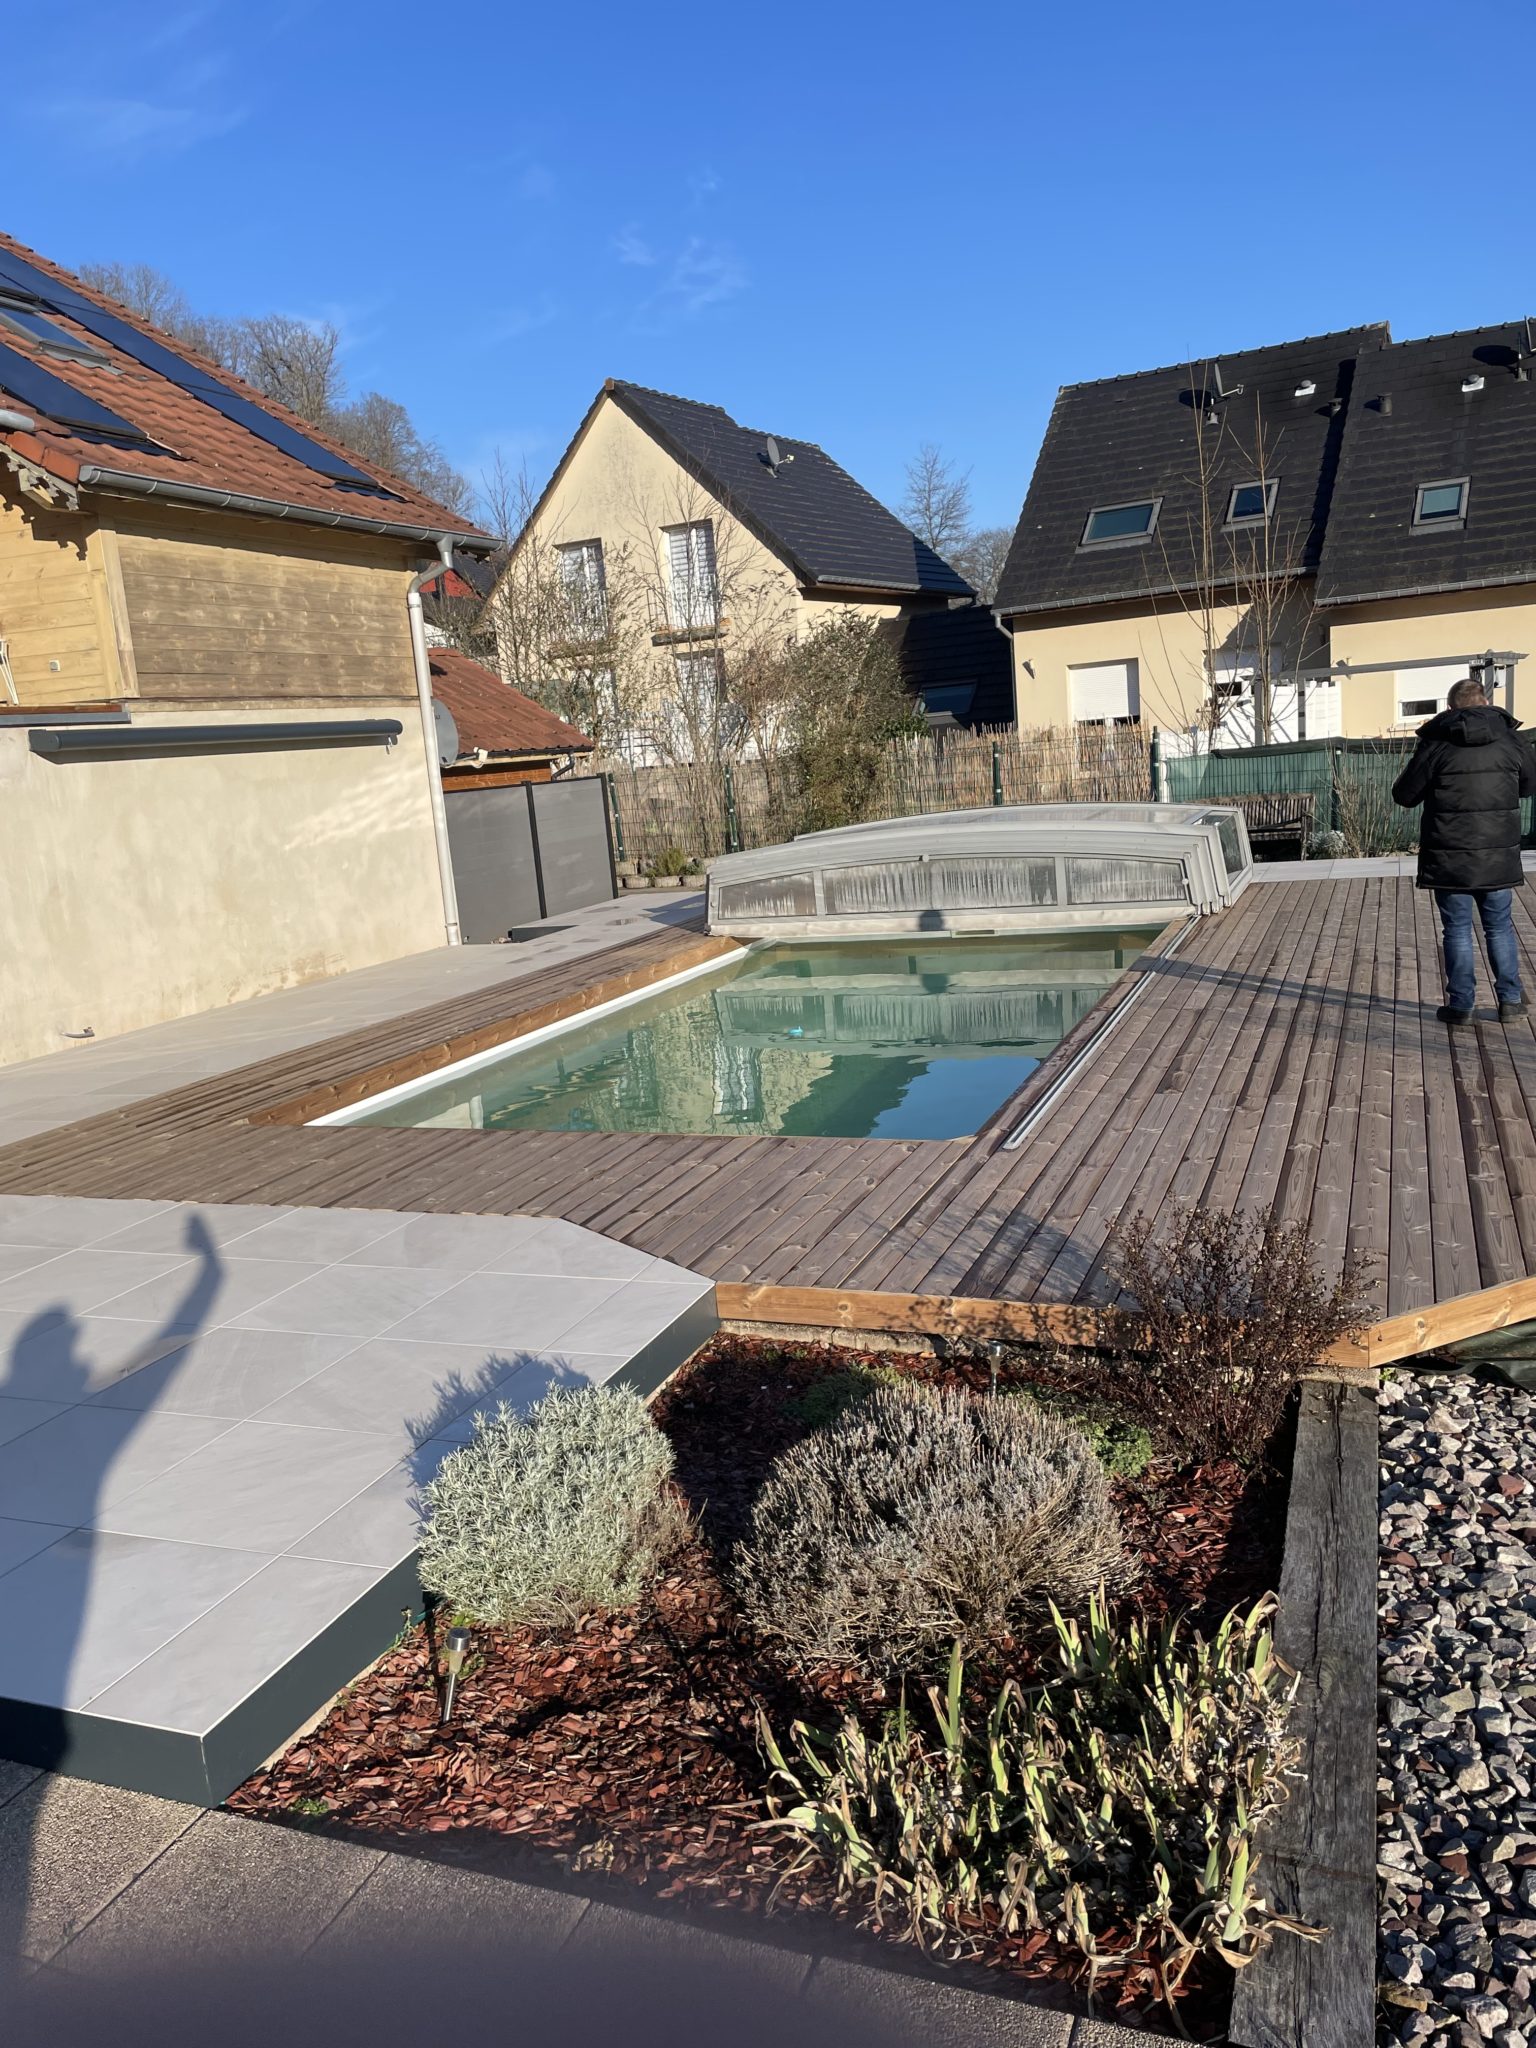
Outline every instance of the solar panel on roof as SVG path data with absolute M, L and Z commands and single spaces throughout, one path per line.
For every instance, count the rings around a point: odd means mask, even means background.
M 51 420 L 92 433 L 98 433 L 144 445 L 154 445 L 145 433 L 126 419 L 82 393 L 33 360 L 0 343 L 0 388 L 24 407 L 39 412 Z
M 10 252 L 0 249 L 0 281 L 35 297 L 55 310 L 65 312 L 95 336 L 166 379 L 243 428 L 328 479 L 350 481 L 388 496 L 364 471 L 283 422 L 171 349 Z

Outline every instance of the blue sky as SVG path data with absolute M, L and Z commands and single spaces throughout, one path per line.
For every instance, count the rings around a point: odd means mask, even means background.
M 905 460 L 927 439 L 968 467 L 979 521 L 1014 521 L 1057 384 L 1387 317 L 1400 338 L 1536 312 L 1527 156 L 1536 13 L 1516 6 L 1482 17 L 1410 0 L 1200 8 L 850 5 L 805 9 L 611 6 L 425 11 L 394 4 L 93 4 L 33 10 L 24 93 L 12 94 L 4 227 L 60 261 L 144 260 L 170 273 L 199 307 L 225 314 L 279 310 L 338 322 L 350 380 L 397 396 L 472 478 L 498 446 L 543 476 L 605 376 L 616 375 L 720 403 L 748 424 L 821 443 L 879 496 L 900 498 Z

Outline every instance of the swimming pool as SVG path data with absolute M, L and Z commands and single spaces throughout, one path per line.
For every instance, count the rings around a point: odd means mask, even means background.
M 518 1047 L 497 1048 L 448 1080 L 423 1082 L 325 1120 L 353 1123 L 514 1131 L 591 1131 L 944 1139 L 972 1134 L 1009 1098 L 1151 940 L 1151 930 L 1129 929 L 1015 937 L 949 937 L 754 946 L 719 968 Z

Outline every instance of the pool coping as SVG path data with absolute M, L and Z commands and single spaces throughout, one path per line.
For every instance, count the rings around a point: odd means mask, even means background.
M 656 993 L 702 976 L 772 942 L 702 933 L 684 952 L 681 966 L 675 959 L 609 977 L 548 1004 L 504 1018 L 257 1111 L 241 1120 L 249 1124 L 347 1128 L 363 1109 L 407 1098 L 429 1077 L 446 1080 L 558 1034 L 563 1029 L 620 1008 L 637 996 Z M 1171 954 L 1200 920 L 1186 911 L 1162 926 L 1016 1091 L 995 1107 L 963 1142 L 988 1144 L 1017 1135 L 1023 1122 L 1048 1105 L 1048 1100 L 1098 1048 L 1146 981 L 1135 969 Z M 893 1139 L 910 1144 L 949 1143 L 955 1140 Z
M 587 1014 L 603 1006 L 720 963 L 749 950 L 745 942 L 701 933 L 677 955 L 616 974 L 527 1011 L 513 1010 L 489 1024 L 360 1071 L 347 1078 L 251 1113 L 243 1121 L 252 1125 L 322 1125 L 333 1114 L 497 1050 L 509 1042 Z

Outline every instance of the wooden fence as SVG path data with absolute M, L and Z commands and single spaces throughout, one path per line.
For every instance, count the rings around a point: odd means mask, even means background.
M 885 748 L 863 817 L 884 819 L 1010 803 L 1145 801 L 1152 790 L 1148 732 L 1137 726 L 921 734 L 894 738 Z M 791 781 L 781 761 L 742 758 L 726 766 L 642 767 L 611 761 L 596 763 L 596 771 L 610 774 L 624 856 L 645 867 L 671 848 L 705 859 L 731 848 L 782 843 L 801 829 Z

